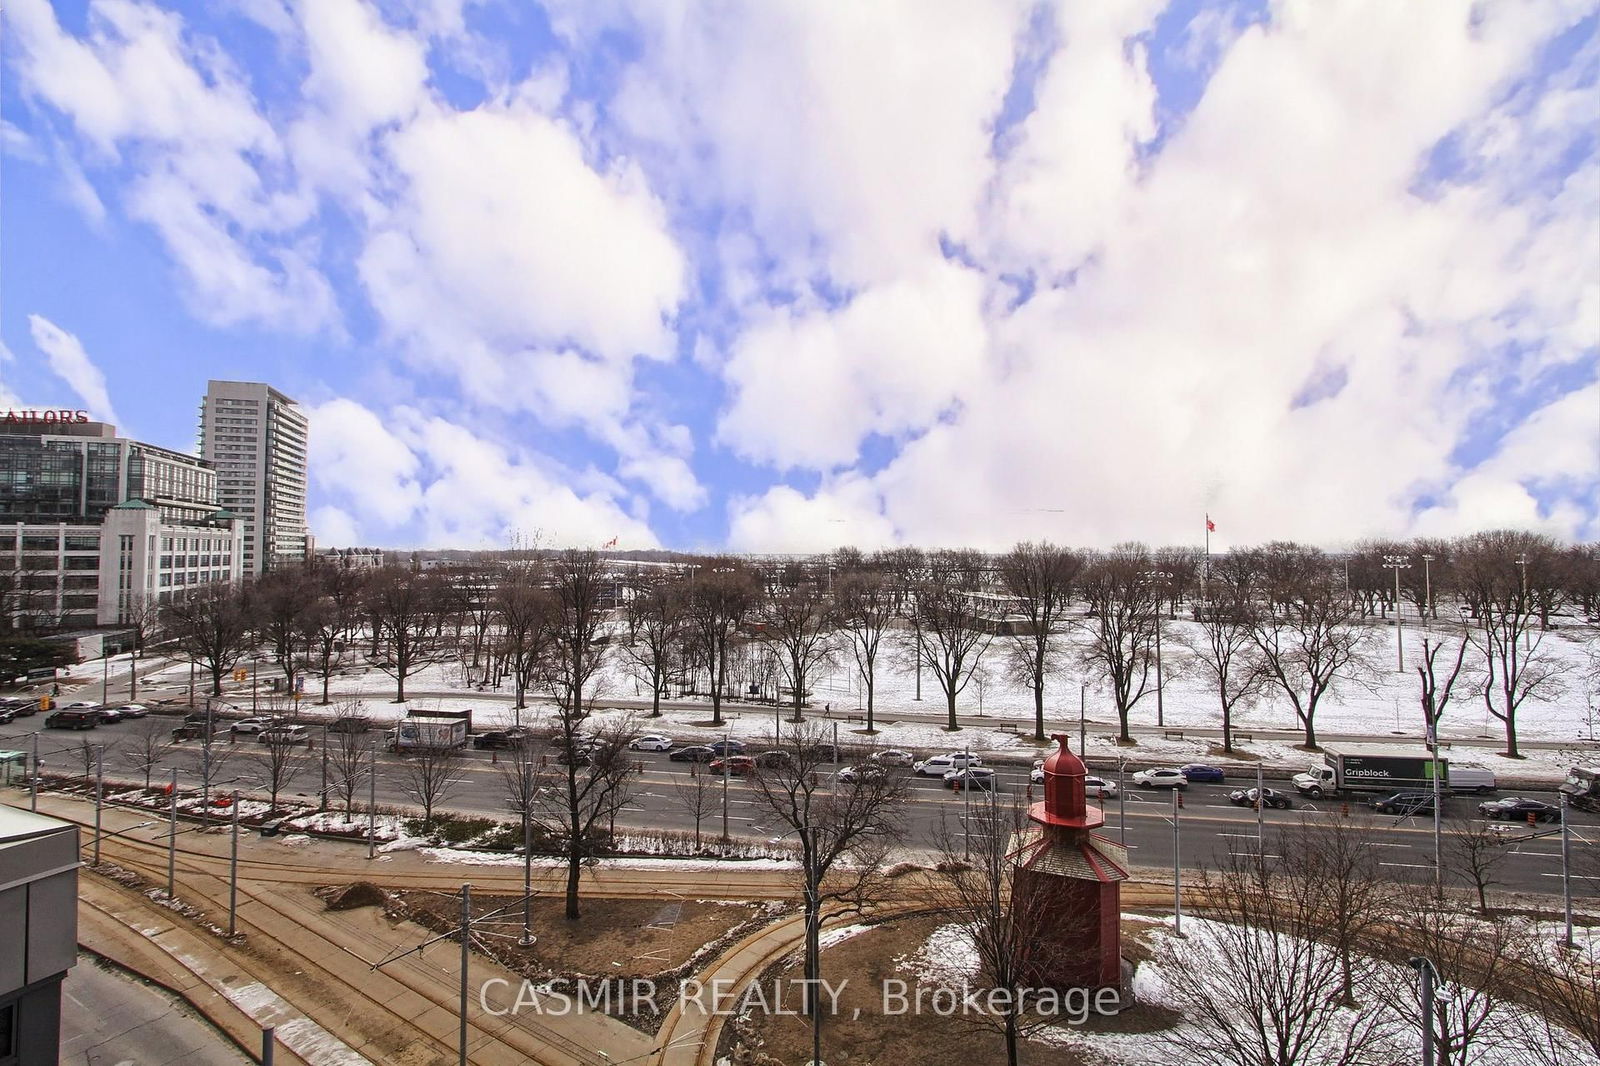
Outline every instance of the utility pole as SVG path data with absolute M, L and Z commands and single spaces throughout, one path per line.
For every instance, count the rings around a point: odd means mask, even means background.
M 1400 571 L 1411 566 L 1407 556 L 1385 554 L 1383 567 L 1393 571 L 1395 582 L 1395 616 L 1397 659 L 1397 670 L 1403 673 L 1405 668 L 1403 654 L 1403 631 L 1401 611 Z
M 101 810 L 106 804 L 106 744 L 102 744 L 94 750 L 94 864 L 99 867 L 99 839 L 101 839 Z
M 1409 965 L 1418 972 L 1421 984 L 1421 992 L 1422 1040 L 1423 1044 L 1421 1061 L 1423 1066 L 1436 1066 L 1435 1022 L 1433 1012 L 1434 990 L 1437 972 L 1430 960 L 1424 957 L 1419 956 L 1408 959 Z
M 725 855 L 730 837 L 729 816 L 729 779 L 731 775 L 731 757 L 729 739 L 729 734 L 725 731 L 722 747 L 722 789 L 721 802 L 722 814 L 722 835 L 723 850 Z
M 1266 805 L 1265 792 L 1263 785 L 1263 770 L 1259 762 L 1256 768 L 1256 803 L 1257 825 L 1258 858 L 1264 856 L 1264 810 Z
M 1119 754 L 1117 786 L 1117 790 L 1119 805 L 1119 835 L 1121 845 L 1126 849 L 1126 798 L 1124 785 L 1125 757 Z
M 175 843 L 178 815 L 177 768 L 171 770 L 170 791 L 170 819 L 168 849 L 168 863 L 167 894 L 169 898 L 175 898 Z
M 1437 749 L 1437 735 L 1433 733 L 1433 727 L 1430 722 L 1429 731 L 1431 735 L 1431 756 L 1433 807 L 1433 830 L 1435 857 L 1434 876 L 1435 899 L 1442 899 L 1443 894 L 1442 879 L 1442 804 L 1440 770 Z
M 238 878 L 239 810 L 239 792 L 235 789 L 232 794 L 230 859 L 230 879 L 228 937 L 231 938 L 236 935 L 236 921 Z
M 532 795 L 525 788 L 523 798 L 522 822 L 524 861 L 524 888 L 522 930 L 518 945 L 525 948 L 531 947 L 536 941 L 531 932 L 531 811 Z M 524 766 L 525 771 L 532 768 Z
M 462 909 L 459 1008 L 459 1066 L 468 1066 L 468 994 L 470 955 L 470 884 L 462 883 Z
M 376 806 L 375 797 L 377 773 L 377 741 L 372 743 L 369 776 L 368 839 L 368 859 L 372 860 L 375 855 L 375 828 Z
M 1570 873 L 1570 836 L 1568 822 L 1568 816 L 1570 809 L 1568 793 L 1560 794 L 1562 877 L 1564 904 L 1564 935 L 1560 945 L 1566 949 L 1571 950 L 1575 948 L 1573 937 L 1573 906 Z
M 1174 787 L 1172 791 L 1172 809 L 1174 868 L 1174 891 L 1175 895 L 1174 918 L 1174 937 L 1184 938 L 1182 930 L 1180 838 L 1180 828 L 1181 806 L 1180 790 Z
M 40 772 L 39 735 L 36 731 L 32 736 L 32 750 L 33 772 L 30 776 L 30 810 L 37 813 L 38 791 Z
M 1158 728 L 1164 726 L 1164 692 L 1162 662 L 1162 631 L 1164 627 L 1164 594 L 1167 582 L 1173 575 L 1169 572 L 1153 570 L 1143 573 L 1145 577 L 1153 582 L 1158 582 L 1155 598 L 1155 636 L 1156 670 L 1157 722 Z
M 1424 617 L 1424 628 L 1431 630 L 1431 619 L 1433 611 L 1433 603 L 1431 593 L 1431 562 L 1437 557 L 1430 553 L 1424 553 L 1420 556 L 1424 562 L 1425 574 Z
M 1086 696 L 1087 682 L 1082 682 L 1080 686 L 1080 707 L 1079 754 L 1080 758 L 1086 754 Z

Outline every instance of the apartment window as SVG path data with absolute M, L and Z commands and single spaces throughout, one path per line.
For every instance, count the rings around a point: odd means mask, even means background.
M 65 558 L 62 569 L 71 570 L 97 570 L 99 566 L 99 558 L 95 556 L 70 556 Z
M 22 546 L 24 551 L 56 551 L 60 542 L 55 535 L 49 536 L 24 536 Z
M 98 551 L 100 546 L 98 536 L 66 536 L 64 546 L 66 551 Z

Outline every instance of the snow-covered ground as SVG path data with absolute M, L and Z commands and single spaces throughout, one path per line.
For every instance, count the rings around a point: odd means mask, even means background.
M 1525 760 L 1507 760 L 1494 755 L 1504 729 L 1460 683 L 1441 726 L 1441 738 L 1458 742 L 1451 755 L 1456 761 L 1485 766 L 1504 776 L 1558 778 L 1571 764 L 1600 762 L 1595 736 L 1600 723 L 1593 677 L 1600 637 L 1591 626 L 1568 626 L 1541 634 L 1540 651 L 1560 667 L 1561 685 L 1545 699 L 1528 699 L 1518 717 L 1520 739 L 1561 744 L 1557 749 L 1524 748 Z M 902 653 L 886 652 L 881 656 L 874 702 L 880 733 L 870 740 L 879 746 L 908 748 L 919 754 L 964 748 L 1028 758 L 1038 751 L 1029 739 L 1033 700 L 1027 688 L 1008 679 L 1003 668 L 1004 640 L 995 640 L 957 703 L 967 727 L 955 733 L 944 730 L 944 699 L 930 673 L 922 673 L 919 701 L 917 675 Z M 536 698 L 520 712 L 509 705 L 510 688 L 482 693 L 469 686 L 460 664 L 430 665 L 406 680 L 408 693 L 429 695 L 394 704 L 394 680 L 376 670 L 353 666 L 332 681 L 335 707 L 318 707 L 315 678 L 297 709 L 305 717 L 334 714 L 342 703 L 386 726 L 409 710 L 473 710 L 475 728 L 539 723 L 549 712 Z M 1393 627 L 1369 628 L 1368 666 L 1358 678 L 1342 681 L 1323 699 L 1317 717 L 1318 734 L 1392 735 L 1397 741 L 1416 741 L 1420 731 L 1417 675 L 1395 669 Z M 1140 733 L 1135 750 L 1116 748 L 1116 716 L 1105 688 L 1091 680 L 1081 689 L 1082 667 L 1059 671 L 1047 689 L 1047 715 L 1055 721 L 1076 719 L 1082 695 L 1091 756 L 1125 755 L 1147 761 L 1219 761 L 1213 739 Z M 690 697 L 654 720 L 641 711 L 603 710 L 601 719 L 633 713 L 641 730 L 665 732 L 685 742 L 711 740 L 724 732 L 761 745 L 782 736 L 787 709 L 724 702 L 726 724 L 709 728 L 709 699 Z M 1217 704 L 1185 643 L 1201 628 L 1190 621 L 1169 621 L 1163 656 L 1162 723 L 1169 730 L 1219 727 Z M 1259 760 L 1275 767 L 1300 767 L 1311 760 L 1292 740 L 1257 739 L 1255 732 L 1300 729 L 1290 702 L 1279 693 L 1235 710 L 1234 728 L 1252 738 L 1240 744 L 1243 771 Z M 808 718 L 826 710 L 842 740 L 861 739 L 862 724 L 845 717 L 861 713 L 862 686 L 847 656 L 821 668 L 813 680 Z M 648 691 L 619 654 L 611 654 L 596 679 L 597 702 L 647 700 Z M 1133 710 L 1131 722 L 1136 728 L 1156 725 L 1157 703 L 1152 679 L 1151 690 Z M 181 662 L 152 671 L 147 680 L 187 686 L 190 668 Z M 251 685 L 228 682 L 226 699 L 243 709 L 251 705 Z M 263 711 L 280 710 L 285 698 L 271 694 L 264 680 L 255 693 Z M 73 677 L 92 682 L 101 676 L 102 663 L 97 659 L 72 668 Z M 1420 630 L 1404 629 L 1409 667 L 1420 653 Z M 112 658 L 112 676 L 126 679 L 127 655 Z

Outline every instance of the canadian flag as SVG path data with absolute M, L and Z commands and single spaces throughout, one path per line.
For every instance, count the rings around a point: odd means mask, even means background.
M 615 548 L 618 543 L 618 537 L 614 537 L 604 544 L 602 548 Z
M 1214 523 L 1207 514 L 1205 522 L 1207 532 L 1215 532 L 1216 528 Z

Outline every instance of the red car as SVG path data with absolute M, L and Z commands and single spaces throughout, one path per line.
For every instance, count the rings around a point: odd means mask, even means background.
M 734 755 L 724 758 L 718 758 L 711 761 L 708 767 L 709 771 L 714 774 L 720 774 L 727 773 L 733 776 L 745 776 L 754 772 L 756 768 L 755 758 L 741 755 Z

